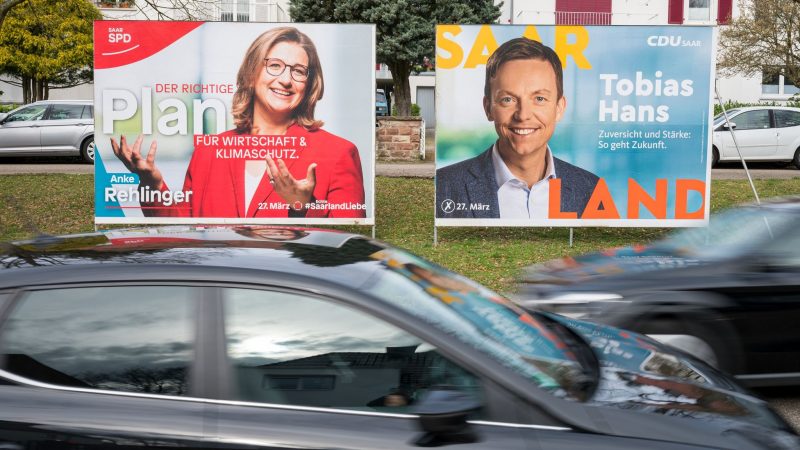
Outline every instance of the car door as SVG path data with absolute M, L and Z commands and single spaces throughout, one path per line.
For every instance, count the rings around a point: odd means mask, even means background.
M 742 378 L 766 381 L 792 373 L 796 381 L 800 379 L 797 375 L 800 371 L 800 281 L 800 235 L 793 226 L 788 232 L 778 235 L 772 243 L 766 246 L 756 255 L 751 256 L 743 264 L 747 269 L 739 276 L 742 280 L 741 286 L 731 293 L 740 306 L 739 322 L 743 331 L 742 341 L 747 353 L 748 366 L 746 372 L 751 375 Z
M 221 444 L 227 448 L 329 448 L 348 449 L 363 448 L 401 449 L 417 447 L 425 436 L 414 413 L 415 407 L 437 386 L 445 385 L 482 405 L 491 404 L 493 395 L 480 378 L 447 359 L 433 346 L 382 320 L 329 299 L 293 292 L 240 288 L 221 289 L 227 359 L 230 363 L 229 389 L 223 389 L 223 399 L 218 404 L 216 431 Z M 466 436 L 457 448 L 527 449 L 523 433 L 514 427 L 491 424 L 492 415 L 484 410 L 473 417 L 479 421 L 469 425 L 473 438 Z M 554 434 L 563 432 L 552 426 Z
M 7 154 L 34 155 L 38 154 L 41 150 L 41 124 L 47 110 L 48 106 L 43 104 L 34 104 L 18 110 L 10 114 L 0 122 L 0 151 Z
M 52 105 L 45 119 L 41 121 L 41 144 L 43 152 L 54 153 L 76 153 L 80 151 L 81 137 L 85 135 L 86 129 L 94 124 L 90 112 L 91 106 L 80 104 L 58 104 Z
M 800 145 L 800 111 L 776 109 L 773 111 L 775 120 L 777 135 L 777 142 L 776 159 L 791 160 Z
M 194 368 L 196 303 L 201 296 L 199 288 L 173 285 L 71 287 L 29 290 L 15 293 L 0 316 L 5 318 L 0 329 L 0 448 L 80 449 L 161 447 L 172 448 L 209 448 L 203 434 L 206 405 L 199 397 Z
M 776 153 L 777 145 L 776 129 L 772 125 L 769 109 L 760 109 L 743 112 L 730 119 L 736 126 L 734 130 L 736 140 L 742 155 L 746 159 L 754 159 L 770 157 Z M 724 144 L 720 150 L 722 159 L 740 159 L 730 131 L 719 126 L 718 131 L 724 139 Z

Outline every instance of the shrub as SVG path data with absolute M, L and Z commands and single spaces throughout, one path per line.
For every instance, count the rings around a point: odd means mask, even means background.
M 0 104 L 0 113 L 6 113 L 20 106 L 21 105 L 13 104 Z
M 800 99 L 793 97 L 785 102 L 776 102 L 774 101 L 770 102 L 748 103 L 744 103 L 736 101 L 727 101 L 724 105 L 726 111 L 736 108 L 755 106 L 777 106 L 796 107 L 800 107 Z M 722 112 L 722 108 L 718 103 L 714 103 L 714 117 Z
M 414 103 L 411 104 L 410 115 L 413 116 L 420 116 L 420 109 L 419 105 L 418 105 Z

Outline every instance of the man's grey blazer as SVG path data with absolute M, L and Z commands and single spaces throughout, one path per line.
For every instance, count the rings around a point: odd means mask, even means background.
M 492 158 L 492 146 L 479 156 L 436 170 L 436 218 L 499 218 L 499 207 L 495 174 Z M 554 157 L 555 173 L 561 181 L 561 212 L 577 212 L 580 218 L 599 179 L 595 174 Z

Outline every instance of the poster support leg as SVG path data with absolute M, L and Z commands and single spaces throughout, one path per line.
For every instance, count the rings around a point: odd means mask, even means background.
M 746 163 L 742 155 L 740 148 L 736 139 L 735 132 L 734 128 L 730 128 L 730 121 L 722 99 L 719 94 L 718 89 L 715 82 L 715 87 L 714 87 L 717 100 L 722 109 L 723 114 L 725 119 L 725 123 L 729 130 L 741 162 L 745 171 L 752 190 L 756 199 L 756 203 L 760 205 L 760 200 L 748 168 Z
M 372 225 L 372 234 L 371 232 L 372 239 L 375 239 L 376 237 L 376 225 Z
M 572 248 L 573 246 L 573 235 L 574 229 L 571 227 L 570 226 L 569 233 L 569 247 Z
M 437 246 L 438 244 L 438 237 L 437 228 L 434 224 L 433 233 L 433 246 Z

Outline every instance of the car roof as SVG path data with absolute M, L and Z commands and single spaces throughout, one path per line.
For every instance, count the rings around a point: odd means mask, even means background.
M 786 110 L 800 112 L 800 108 L 794 107 L 774 105 L 766 105 L 762 106 L 754 106 L 726 108 L 727 111 L 735 110 L 741 112 L 756 110 L 777 109 L 782 110 Z
M 354 287 L 362 283 L 382 267 L 379 259 L 370 256 L 389 247 L 387 245 L 360 235 L 330 230 L 290 227 L 260 226 L 224 226 L 170 226 L 118 229 L 62 236 L 43 236 L 32 239 L 0 244 L 0 288 L 13 287 L 20 271 L 31 271 L 38 267 L 62 267 L 102 264 L 140 264 L 182 266 L 193 269 L 246 269 L 266 272 L 290 274 L 335 281 L 339 284 Z
M 93 100 L 40 100 L 32 103 L 30 104 L 93 104 Z

